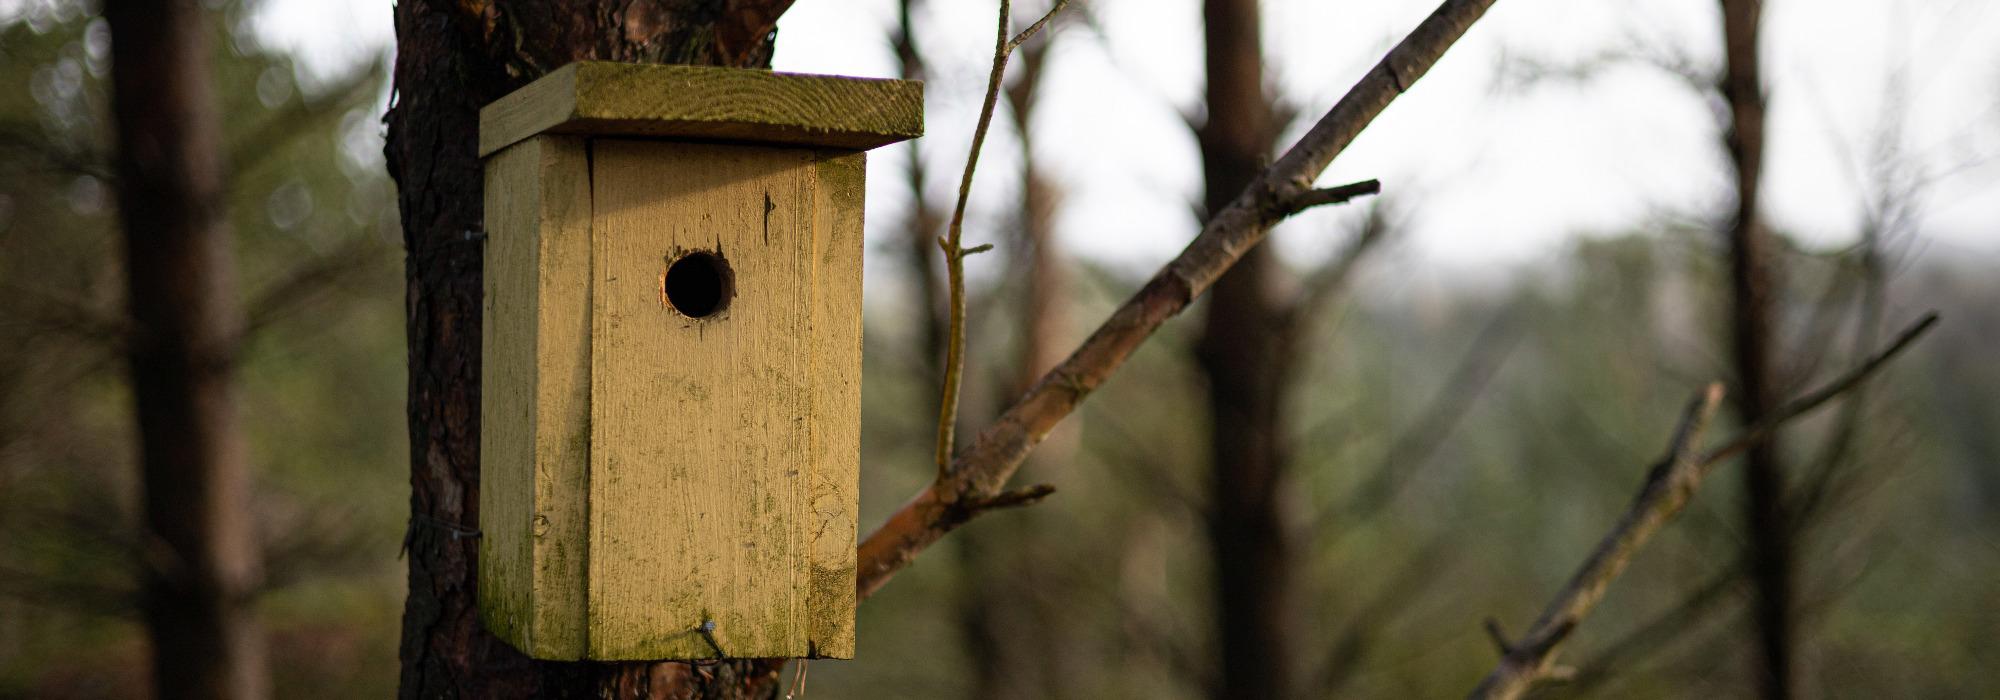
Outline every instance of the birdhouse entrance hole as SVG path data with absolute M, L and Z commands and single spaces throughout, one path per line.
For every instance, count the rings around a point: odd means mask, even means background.
M 725 309 L 733 293 L 733 280 L 727 263 L 719 254 L 703 251 L 687 253 L 672 261 L 664 274 L 662 284 L 664 297 L 669 306 L 688 318 L 703 318 Z
M 922 135 L 921 84 L 710 67 L 581 62 L 562 67 L 482 109 L 479 136 L 485 174 L 478 593 L 481 621 L 492 633 L 536 659 L 617 661 L 854 657 L 861 392 L 864 151 Z

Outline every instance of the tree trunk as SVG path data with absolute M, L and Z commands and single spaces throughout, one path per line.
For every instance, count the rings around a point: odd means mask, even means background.
M 948 330 L 945 289 L 938 272 L 939 247 L 936 239 L 944 225 L 943 213 L 934 208 L 926 193 L 927 167 L 917 142 L 905 144 L 907 185 L 910 191 L 910 207 L 903 227 L 907 236 L 905 253 L 921 313 L 923 350 L 923 375 L 927 386 L 941 386 L 944 378 L 943 366 Z M 898 6 L 899 24 L 891 45 L 898 55 L 901 79 L 922 81 L 927 78 L 927 68 L 921 51 L 915 40 L 912 13 L 922 0 L 900 0 Z M 934 403 L 927 405 L 928 414 L 935 414 L 937 407 Z
M 776 20 L 791 0 L 663 0 L 646 4 L 608 0 L 402 0 L 395 5 L 398 45 L 386 151 L 390 173 L 397 182 L 406 249 L 412 514 L 405 540 L 410 572 L 400 652 L 402 697 L 772 697 L 776 692 L 781 660 L 744 661 L 699 665 L 676 663 L 599 664 L 534 662 L 484 631 L 478 619 L 475 585 L 478 520 L 483 169 L 476 153 L 479 108 L 553 69 L 580 59 L 768 67 Z
M 1209 542 L 1215 579 L 1217 641 L 1223 668 L 1211 695 L 1218 698 L 1290 698 L 1293 676 L 1292 636 L 1289 621 L 1293 561 L 1279 494 L 1286 458 L 1282 441 L 1281 310 L 1270 289 L 1277 266 L 1269 247 L 1257 246 L 1217 281 L 1212 291 L 1197 361 L 1206 377 L 1211 425 L 1211 490 Z M 1275 139 L 1273 110 L 1264 93 L 1258 0 L 1205 0 L 1204 11 L 1207 48 L 1207 120 L 1197 133 L 1203 159 L 1206 212 L 1218 212 L 1259 174 Z
M 132 325 L 129 353 L 139 437 L 143 495 L 145 617 L 152 647 L 154 690 L 159 698 L 259 698 L 268 694 L 263 642 L 253 607 L 261 566 L 252 524 L 247 446 L 237 418 L 235 366 L 243 330 L 225 210 L 220 129 L 211 80 L 211 19 L 197 0 L 108 0 L 102 9 L 112 35 L 113 111 L 118 144 L 117 163 Z
M 1014 268 L 1025 274 L 1016 375 L 1006 393 L 1007 402 L 1029 389 L 1044 373 L 1058 364 L 1073 346 L 1063 329 L 1067 323 L 1064 302 L 1068 294 L 1068 283 L 1056 237 L 1056 215 L 1061 202 L 1061 191 L 1037 159 L 1031 125 L 1039 95 L 1039 90 L 1055 40 L 1053 32 L 1044 39 L 1022 46 L 1015 62 L 1015 82 L 1004 92 L 1021 153 L 1021 210 Z
M 1730 251 L 1732 352 L 1738 386 L 1734 404 L 1744 424 L 1756 424 L 1776 408 L 1772 318 L 1777 272 L 1772 240 L 1759 219 L 1759 184 L 1764 146 L 1765 101 L 1758 52 L 1762 0 L 1722 0 L 1726 69 L 1720 91 L 1730 107 L 1730 122 L 1725 139 L 1735 176 L 1737 207 L 1727 233 Z M 1753 606 L 1760 652 L 1759 674 L 1763 697 L 1777 699 L 1791 697 L 1793 541 L 1785 513 L 1784 478 L 1779 441 L 1775 435 L 1750 447 L 1745 459 L 1746 517 L 1750 543 L 1748 553 L 1756 593 Z

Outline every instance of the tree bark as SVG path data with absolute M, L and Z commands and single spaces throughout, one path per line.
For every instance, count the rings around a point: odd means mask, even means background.
M 1722 11 L 1726 66 L 1720 90 L 1731 111 L 1725 142 L 1735 174 L 1736 208 L 1727 232 L 1730 254 L 1732 355 L 1738 387 L 1734 406 L 1743 424 L 1755 424 L 1768 416 L 1776 405 L 1772 317 L 1778 273 L 1772 239 L 1759 218 L 1759 184 L 1764 150 L 1765 98 L 1758 53 L 1762 1 L 1758 0 L 1722 0 Z M 1751 447 L 1745 458 L 1746 521 L 1749 538 L 1748 557 L 1755 588 L 1754 612 L 1760 663 L 1757 672 L 1763 697 L 1777 699 L 1791 697 L 1794 545 L 1785 510 L 1781 444 L 1775 437 Z
M 768 67 L 776 22 L 791 0 L 664 0 L 644 4 L 605 0 L 401 0 L 395 7 L 398 40 L 394 104 L 388 116 L 387 162 L 398 187 L 406 250 L 411 470 L 411 518 L 405 540 L 410 573 L 401 647 L 401 696 L 408 698 L 461 697 L 769 697 L 775 695 L 781 661 L 753 660 L 701 665 L 670 663 L 613 664 L 536 662 L 485 632 L 478 619 L 475 580 L 478 527 L 483 168 L 476 154 L 479 108 L 555 68 L 580 59 Z
M 238 420 L 235 366 L 243 330 L 224 201 L 225 175 L 211 69 L 211 19 L 197 0 L 107 0 L 102 11 L 112 34 L 113 114 L 118 143 L 117 168 L 133 334 L 128 349 L 139 438 L 145 536 L 141 562 L 155 693 L 159 698 L 259 698 L 269 691 L 254 598 L 261 572 L 252 519 L 247 444 Z
M 1293 561 L 1279 492 L 1286 461 L 1282 436 L 1281 309 L 1270 287 L 1278 266 L 1268 246 L 1253 247 L 1214 286 L 1196 359 L 1206 377 L 1211 426 L 1211 496 L 1208 537 L 1215 580 L 1216 639 L 1223 668 L 1211 694 L 1217 698 L 1280 698 L 1291 697 L 1294 653 L 1289 622 Z M 1204 4 L 1207 82 L 1207 118 L 1197 134 L 1203 160 L 1206 213 L 1219 212 L 1260 174 L 1277 134 L 1272 107 L 1264 92 L 1258 0 L 1206 0 Z

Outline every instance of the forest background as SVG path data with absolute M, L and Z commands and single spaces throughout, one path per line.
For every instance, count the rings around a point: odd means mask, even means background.
M 1310 317 L 1284 415 L 1284 496 L 1297 583 L 1289 648 L 1302 688 L 1326 694 L 1443 696 L 1462 691 L 1493 666 L 1484 618 L 1522 627 L 1625 505 L 1689 391 L 1729 371 L 1723 225 L 1731 196 L 1715 96 L 1702 88 L 1722 56 L 1709 3 L 1552 3 L 1504 5 L 1333 168 L 1332 180 L 1383 179 L 1384 197 L 1287 221 L 1272 238 L 1281 290 L 1320 290 L 1340 261 L 1354 262 Z M 1992 696 L 2000 687 L 2000 311 L 2000 165 L 2000 10 L 1975 2 L 1789 4 L 1766 16 L 1772 97 L 1766 217 L 1783 242 L 1782 386 L 1793 392 L 1867 348 L 1869 312 L 1896 322 L 1934 308 L 1946 322 L 1849 409 L 1807 420 L 1789 438 L 1799 454 L 1798 675 L 1807 695 Z M 275 685 L 285 697 L 386 696 L 394 686 L 408 505 L 402 260 L 394 194 L 380 158 L 390 39 L 387 3 L 230 2 L 211 3 L 220 37 L 214 62 L 231 172 L 227 196 L 250 334 L 241 370 L 266 579 L 259 593 Z M 0 570 L 0 696 L 123 697 L 147 684 L 137 603 L 134 437 L 118 333 L 124 302 L 108 138 L 107 29 L 82 3 L 35 1 L 0 4 Z M 1208 422 L 1197 321 L 1168 328 L 1039 452 L 1022 479 L 1056 484 L 1059 495 L 960 532 L 861 610 L 858 660 L 812 663 L 810 692 L 833 697 L 1195 697 L 1221 673 L 1208 517 Z M 966 235 L 1000 250 L 970 261 L 973 291 L 966 420 L 978 425 L 1015 393 L 1040 333 L 1067 348 L 1196 231 L 1200 212 L 1201 18 L 1197 4 L 1101 0 L 1058 26 L 1011 78 L 1008 105 L 988 154 Z M 907 252 L 952 196 L 986 68 L 986 9 L 922 2 L 908 21 L 929 87 L 928 137 L 871 155 L 862 523 L 875 523 L 928 478 L 935 388 L 922 269 Z M 1565 692 L 1694 697 L 1753 686 L 1737 480 L 1717 478 L 1628 574 L 1568 651 L 1583 676 Z M 1264 2 L 1269 97 L 1277 116 L 1314 115 L 1428 8 L 1337 11 L 1309 2 Z M 898 3 L 802 1 L 780 23 L 776 68 L 887 77 L 905 72 Z M 1047 264 L 1062 274 L 1054 315 L 1023 301 L 1042 279 L 1015 273 Z M 1283 120 L 1285 142 L 1310 120 Z

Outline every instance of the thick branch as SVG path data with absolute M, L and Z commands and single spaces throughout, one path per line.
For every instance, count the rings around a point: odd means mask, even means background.
M 1290 213 L 1284 206 L 1305 191 L 1338 154 L 1397 97 L 1426 72 L 1459 37 L 1493 4 L 1493 0 L 1447 0 L 1359 81 L 1306 135 L 1229 205 L 1209 220 L 1195 240 L 1097 329 L 1076 351 L 1043 378 L 957 456 L 947 475 L 912 498 L 859 546 L 857 584 L 861 598 L 870 595 L 928 546 L 971 516 L 956 504 L 962 495 L 987 496 L 997 491 L 1052 428 L 1117 369 L 1130 354 L 1165 321 L 1180 312 L 1265 235 L 1271 225 Z

